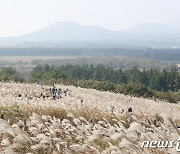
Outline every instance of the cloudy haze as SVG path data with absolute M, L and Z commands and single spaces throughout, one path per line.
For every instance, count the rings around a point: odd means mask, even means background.
M 0 36 L 9 36 L 22 35 L 40 29 L 58 21 L 73 21 L 85 25 L 94 25 L 104 27 L 113 30 L 123 30 L 132 26 L 144 23 L 166 23 L 180 19 L 180 0 L 0 0 Z

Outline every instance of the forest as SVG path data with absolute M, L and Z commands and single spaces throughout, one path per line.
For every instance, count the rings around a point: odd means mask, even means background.
M 91 88 L 99 90 L 110 91 L 121 93 L 138 97 L 143 96 L 141 97 L 158 98 L 163 99 L 173 103 L 180 101 L 179 89 L 180 91 L 180 75 L 176 67 L 171 68 L 171 70 L 167 70 L 159 71 L 155 69 L 138 69 L 136 66 L 132 69 L 123 70 L 104 67 L 104 65 L 100 64 L 98 66 L 88 65 L 70 65 L 70 64 L 58 67 L 51 66 L 46 64 L 45 66 L 40 65 L 34 68 L 29 77 L 28 82 L 47 84 L 60 83 L 66 84 L 70 84 L 86 88 Z
M 116 92 L 117 93 L 122 93 L 128 95 L 139 97 L 158 98 L 166 100 L 170 102 L 175 103 L 180 100 L 180 75 L 176 67 L 174 67 L 169 70 L 165 69 L 161 71 L 154 69 L 139 69 L 136 67 L 127 70 L 108 68 L 101 64 L 97 66 L 89 65 L 73 65 L 69 64 L 58 67 L 51 65 L 45 64 L 47 65 L 39 65 L 34 68 L 31 72 L 27 80 L 21 79 L 15 69 L 10 67 L 2 67 L 0 73 L 0 81 L 8 82 L 10 81 L 23 82 L 38 83 L 43 84 L 50 85 L 54 83 L 63 84 L 69 85 L 69 84 L 85 88 L 91 88 L 99 90 Z
M 59 67 L 55 68 L 57 67 L 47 65 L 41 66 L 41 65 L 34 68 L 30 75 L 29 80 L 29 81 L 36 82 L 45 82 L 51 79 L 58 79 L 79 80 L 89 80 L 106 81 L 111 82 L 115 84 L 119 84 L 138 83 L 142 84 L 150 89 L 158 91 L 178 91 L 180 88 L 180 76 L 178 71 L 176 67 L 174 67 L 170 70 L 167 71 L 165 68 L 163 71 L 159 71 L 155 69 L 148 69 L 150 70 L 143 69 L 141 70 L 136 67 L 132 69 L 128 69 L 123 71 L 120 69 L 107 68 L 100 64 L 98 66 L 88 65 L 82 65 L 84 66 L 76 65 L 66 65 Z
M 87 56 L 94 57 L 102 57 L 125 56 L 133 58 L 142 58 L 158 60 L 163 61 L 179 61 L 180 57 L 180 49 L 178 48 L 151 48 L 0 48 L 0 56 L 57 56 L 76 57 L 89 57 Z

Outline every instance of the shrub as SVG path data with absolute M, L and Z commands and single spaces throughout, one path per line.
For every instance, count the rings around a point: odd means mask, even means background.
M 115 92 L 120 93 L 121 93 L 134 96 L 139 97 L 141 96 L 146 97 L 151 97 L 153 96 L 153 92 L 151 91 L 146 87 L 142 84 L 138 83 L 129 83 L 127 84 L 118 84 L 116 87 Z
M 11 81 L 18 81 L 19 80 L 16 74 L 16 70 L 11 67 L 2 67 L 0 70 L 0 81 L 8 82 Z
M 177 103 L 178 99 L 179 98 L 176 98 L 175 94 L 174 94 L 170 92 L 156 92 L 156 97 L 160 99 L 166 100 L 171 103 Z
M 110 91 L 114 91 L 115 89 L 115 87 L 113 83 L 107 81 L 103 81 L 89 80 L 79 80 L 76 84 L 76 85 L 81 87 L 84 88 L 92 88 L 98 90 Z

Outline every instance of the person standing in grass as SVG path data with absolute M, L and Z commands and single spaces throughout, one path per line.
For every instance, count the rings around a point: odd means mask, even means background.
M 133 112 L 131 107 L 129 107 L 128 110 L 128 117 L 131 121 L 132 119 L 133 113 L 131 112 Z
M 54 84 L 53 85 L 53 86 L 51 90 L 52 91 L 52 95 L 54 100 L 56 99 L 56 94 L 57 90 Z
M 61 94 L 62 92 L 60 88 L 57 90 L 57 97 L 58 95 L 57 99 L 60 99 L 61 98 Z

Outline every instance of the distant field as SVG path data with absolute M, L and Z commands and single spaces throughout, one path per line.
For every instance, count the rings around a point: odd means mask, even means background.
M 98 57 L 86 56 L 82 57 L 64 56 L 19 56 L 0 56 L 0 66 L 13 66 L 22 65 L 24 66 L 29 65 L 48 64 L 57 66 L 62 65 L 66 65 L 67 63 L 72 64 L 81 64 L 79 65 L 87 64 L 91 65 L 89 64 L 95 65 L 102 64 L 108 67 L 117 68 L 131 68 L 135 66 L 137 67 L 150 68 L 162 68 L 160 67 L 166 68 L 179 63 L 177 62 L 172 62 L 160 61 L 151 59 L 139 58 L 134 58 L 126 56 L 120 56 Z
M 162 49 L 154 48 L 143 48 L 139 49 L 135 48 L 74 48 L 68 47 L 70 48 L 0 48 L 0 56 L 43 56 L 54 57 L 58 56 L 65 57 L 87 57 L 87 56 L 100 58 L 101 57 L 110 57 L 125 56 L 133 58 L 141 58 L 158 60 L 163 61 L 179 61 L 180 57 L 180 49 L 167 48 Z
M 91 65 L 91 64 L 95 66 L 99 64 L 103 64 L 106 67 L 110 67 L 115 69 L 117 68 L 126 69 L 130 69 L 136 66 L 140 69 L 144 68 L 148 69 L 153 68 L 160 70 L 165 69 L 163 68 L 169 69 L 176 64 L 175 62 L 161 61 L 151 59 L 139 58 L 134 58 L 126 56 L 118 56 L 100 57 L 96 57 L 88 56 L 84 57 L 62 56 L 0 56 L 0 67 L 7 67 L 9 66 L 15 68 L 20 75 L 24 78 L 27 78 L 28 75 L 33 68 L 38 65 L 44 65 L 46 64 L 53 65 L 56 67 L 69 64 L 75 65 L 79 64 L 80 65 L 86 64 Z
M 52 61 L 57 60 L 55 61 L 67 60 L 71 60 L 75 58 L 73 57 L 55 57 L 39 56 L 3 56 L 1 57 L 0 58 L 0 66 L 3 67 L 10 67 L 8 66 L 15 68 L 21 77 L 26 78 L 27 78 L 30 72 L 36 65 L 41 64 L 46 61 Z
M 151 68 L 159 69 L 170 68 L 175 64 L 180 64 L 180 49 L 173 49 L 171 48 L 167 49 L 147 48 L 143 49 L 127 48 L 73 48 L 0 48 L 0 66 L 5 66 L 22 67 L 20 66 L 31 68 L 34 66 L 38 65 L 51 64 L 49 65 L 60 66 L 68 64 L 66 63 L 73 64 L 78 64 L 82 65 L 84 64 L 95 65 L 102 64 L 107 67 L 118 68 L 123 68 L 123 69 L 135 67 L 144 68 L 150 69 Z
M 30 62 L 34 60 L 45 60 L 60 59 L 72 59 L 76 57 L 70 57 L 56 56 L 52 57 L 54 56 L 46 57 L 48 56 L 1 56 L 0 59 L 2 63 L 2 61 L 13 62 L 21 62 L 19 61 L 26 62 Z

